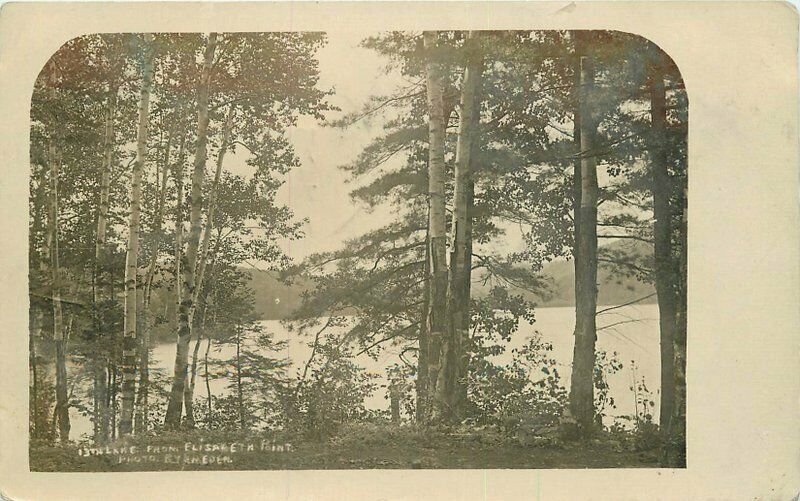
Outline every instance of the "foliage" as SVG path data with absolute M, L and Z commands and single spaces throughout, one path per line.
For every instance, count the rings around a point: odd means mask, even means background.
M 321 352 L 320 359 L 310 369 L 307 380 L 301 377 L 294 385 L 285 387 L 282 397 L 287 428 L 313 439 L 322 440 L 334 434 L 343 423 L 362 421 L 375 414 L 365 408 L 364 401 L 376 390 L 375 375 L 367 372 L 352 361 L 336 346 L 322 345 L 318 347 Z
M 596 421 L 602 422 L 605 412 L 616 407 L 614 399 L 610 394 L 610 388 L 608 384 L 608 376 L 616 373 L 622 369 L 623 365 L 617 358 L 617 353 L 615 352 L 610 355 L 604 351 L 600 350 L 596 352 L 594 374 L 593 373 L 594 389 L 594 405 L 596 416 Z
M 492 363 L 489 359 L 476 358 L 470 378 L 469 391 L 470 402 L 473 407 L 471 421 L 481 425 L 489 424 L 515 428 L 523 417 L 534 417 L 540 420 L 543 425 L 556 423 L 567 403 L 567 392 L 562 384 L 557 362 L 552 356 L 552 345 L 542 341 L 540 334 L 536 333 L 520 348 L 512 349 L 512 363 L 501 365 Z M 495 345 L 494 352 L 498 354 L 505 348 Z

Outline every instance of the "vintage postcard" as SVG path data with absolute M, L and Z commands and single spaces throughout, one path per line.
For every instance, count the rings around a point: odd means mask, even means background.
M 789 499 L 800 492 L 800 261 L 798 223 L 798 14 L 788 4 L 768 2 L 574 3 L 155 3 L 11 4 L 0 10 L 0 47 L 5 175 L 3 183 L 3 318 L 1 494 L 10 499 L 84 499 L 176 497 L 314 499 Z

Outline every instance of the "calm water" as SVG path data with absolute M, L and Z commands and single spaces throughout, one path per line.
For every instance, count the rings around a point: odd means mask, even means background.
M 634 394 L 630 390 L 635 376 L 637 380 L 644 379 L 648 388 L 652 393 L 656 406 L 653 412 L 657 420 L 660 364 L 659 351 L 658 309 L 656 305 L 633 305 L 612 310 L 598 316 L 598 339 L 597 348 L 610 354 L 616 352 L 616 358 L 623 364 L 623 368 L 609 378 L 610 395 L 614 397 L 616 408 L 607 411 L 610 416 L 633 415 L 635 410 Z M 511 349 L 521 347 L 535 330 L 542 334 L 543 340 L 553 345 L 552 355 L 562 367 L 562 383 L 568 388 L 573 346 L 574 308 L 570 307 L 536 309 L 535 324 L 525 323 L 507 345 L 507 353 L 496 358 L 497 363 L 509 362 Z M 291 336 L 279 321 L 264 321 L 265 330 L 275 333 L 276 339 L 285 339 L 289 341 L 285 354 L 292 364 L 290 371 L 301 370 L 312 350 L 307 344 L 311 338 Z M 169 343 L 156 346 L 151 356 L 152 370 L 165 375 L 172 374 L 176 345 Z M 383 374 L 386 367 L 398 362 L 399 348 L 388 348 L 382 352 L 376 361 L 363 354 L 357 360 L 367 371 Z M 75 409 L 71 409 L 72 430 L 71 435 L 74 439 L 91 432 L 92 425 L 88 417 L 82 415 Z M 389 409 L 384 389 L 380 388 L 365 402 L 369 409 Z M 229 359 L 235 356 L 235 346 L 218 347 L 212 344 L 210 358 Z M 196 386 L 197 398 L 205 398 L 202 359 L 205 348 L 204 340 L 199 353 L 201 358 Z M 210 381 L 212 395 L 225 394 L 227 381 L 220 379 Z

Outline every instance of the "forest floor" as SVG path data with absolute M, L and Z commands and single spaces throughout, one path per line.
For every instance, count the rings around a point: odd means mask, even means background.
M 195 431 L 134 438 L 115 442 L 104 448 L 75 444 L 64 446 L 32 444 L 30 451 L 30 471 L 152 471 L 175 470 L 384 469 L 500 469 L 658 467 L 658 448 L 644 449 L 606 436 L 587 443 L 571 443 L 523 444 L 511 439 L 499 439 L 491 433 L 452 433 L 388 432 L 384 429 L 356 428 L 327 440 L 292 440 L 259 434 L 250 434 Z

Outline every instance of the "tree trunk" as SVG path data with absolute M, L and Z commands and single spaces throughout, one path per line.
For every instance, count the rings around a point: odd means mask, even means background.
M 108 390 L 107 379 L 108 355 L 105 348 L 104 322 L 99 313 L 100 291 L 106 280 L 106 270 L 109 258 L 106 243 L 107 216 L 109 209 L 110 186 L 115 142 L 114 121 L 118 89 L 114 86 L 109 90 L 108 107 L 106 111 L 103 146 L 104 150 L 103 167 L 101 176 L 100 195 L 98 207 L 93 275 L 93 317 L 96 343 L 101 347 L 93 364 L 94 376 L 94 439 L 96 443 L 104 444 L 108 439 L 109 415 L 107 403 L 107 394 Z
M 198 357 L 200 345 L 205 331 L 206 307 L 204 304 L 202 322 L 197 331 L 196 339 L 193 351 L 189 380 L 185 387 L 184 394 L 184 404 L 186 408 L 186 417 L 187 425 L 190 429 L 195 427 L 195 420 L 193 410 L 193 397 L 195 386 L 197 366 Z
M 60 442 L 68 442 L 70 429 L 69 406 L 67 388 L 66 360 L 67 354 L 67 341 L 64 330 L 62 308 L 60 294 L 59 238 L 57 217 L 58 213 L 58 160 L 53 160 L 51 175 L 52 196 L 51 201 L 51 230 L 53 234 L 51 249 L 52 294 L 54 326 L 54 338 L 56 354 L 56 404 L 55 415 Z M 55 148 L 51 147 L 51 153 L 55 154 Z
M 207 304 L 208 292 L 205 288 L 206 292 L 195 299 L 195 309 L 198 305 L 202 305 L 203 311 L 202 321 L 197 332 L 196 340 L 193 352 L 189 380 L 184 395 L 184 400 L 186 407 L 187 420 L 192 427 L 194 426 L 193 405 L 193 399 L 197 370 L 198 354 L 201 341 L 205 332 L 206 326 Z M 222 240 L 221 232 L 217 231 L 217 239 L 214 249 L 212 253 L 213 257 L 209 276 L 213 277 L 216 264 L 216 260 Z M 213 217 L 213 211 L 209 212 Z M 204 243 L 207 249 L 207 242 Z M 209 227 L 206 231 L 210 231 Z
M 681 468 L 686 468 L 686 374 L 687 310 L 687 265 L 688 225 L 687 186 L 684 184 L 681 196 L 682 211 L 679 232 L 680 250 L 678 256 L 679 263 L 678 296 L 677 302 L 676 325 L 674 339 L 674 355 L 673 368 L 675 381 L 674 402 L 672 413 L 667 429 L 667 441 L 664 448 L 663 461 L 666 466 Z
M 392 381 L 389 387 L 390 405 L 391 423 L 394 425 L 399 425 L 401 420 L 400 405 L 402 396 L 402 392 L 400 384 L 398 381 Z
M 582 160 L 580 156 L 581 149 L 580 102 L 581 77 L 580 66 L 580 58 L 584 50 L 581 41 L 581 36 L 575 31 L 571 31 L 571 37 L 573 41 L 575 61 L 574 72 L 574 85 L 572 89 L 573 113 L 573 141 L 576 153 L 573 168 L 573 244 L 572 253 L 573 259 L 575 292 L 579 287 L 580 252 L 578 248 L 578 243 L 580 239 L 580 214 L 581 192 L 581 164 Z
M 49 244 L 50 256 L 51 288 L 53 315 L 53 336 L 56 354 L 56 402 L 54 412 L 54 420 L 60 441 L 64 443 L 69 441 L 70 424 L 67 385 L 66 360 L 67 355 L 60 290 L 61 283 L 59 259 L 59 237 L 58 218 L 59 212 L 58 203 L 59 199 L 58 188 L 60 160 L 56 145 L 55 132 L 56 124 L 52 124 L 53 131 L 48 143 L 48 154 L 50 191 L 48 225 L 50 245 Z M 55 65 L 51 65 L 50 72 L 50 92 L 53 99 L 57 98 L 57 78 Z
M 452 232 L 453 247 L 450 261 L 448 299 L 448 336 L 450 347 L 447 368 L 447 396 L 450 418 L 459 419 L 463 416 L 466 394 L 466 374 L 468 354 L 465 348 L 468 341 L 471 268 L 471 222 L 470 203 L 472 184 L 472 155 L 477 137 L 480 114 L 480 101 L 479 92 L 482 68 L 480 41 L 476 32 L 469 32 L 466 39 L 467 63 L 465 68 L 460 100 L 460 115 L 456 153 L 454 182 Z
M 207 392 L 207 402 L 206 400 L 207 408 L 207 426 L 209 429 L 213 429 L 212 404 L 212 396 L 210 386 L 210 379 L 208 359 L 211 343 L 211 338 L 209 337 L 207 341 L 204 358 L 205 380 L 205 384 Z
M 187 245 L 186 262 L 183 268 L 183 286 L 179 317 L 178 336 L 173 380 L 165 420 L 165 427 L 174 429 L 180 425 L 188 365 L 188 350 L 192 327 L 190 315 L 193 309 L 193 302 L 195 290 L 195 277 L 201 228 L 202 192 L 207 153 L 207 133 L 209 118 L 208 111 L 210 75 L 216 47 L 217 33 L 211 33 L 208 38 L 198 93 L 198 125 L 194 166 L 190 199 L 191 208 L 190 217 L 190 231 Z
M 677 305 L 677 289 L 675 264 L 672 254 L 672 210 L 670 200 L 672 192 L 670 176 L 668 170 L 666 140 L 666 98 L 663 69 L 659 63 L 651 69 L 650 93 L 651 99 L 651 111 L 650 154 L 654 216 L 655 285 L 658 299 L 660 332 L 661 384 L 660 414 L 659 421 L 662 433 L 666 433 L 672 413 L 675 394 L 674 358 L 674 334 L 676 325 Z
M 430 251 L 430 306 L 428 314 L 429 350 L 429 395 L 432 400 L 430 411 L 430 419 L 434 421 L 439 420 L 446 411 L 446 384 L 444 380 L 446 358 L 441 355 L 449 349 L 445 336 L 446 320 L 447 286 L 445 193 L 445 161 L 444 156 L 446 124 L 444 110 L 442 72 L 440 66 L 434 59 L 434 53 L 437 43 L 437 32 L 428 31 L 424 33 L 424 45 L 428 55 L 426 66 L 427 94 L 429 121 L 428 197 L 429 201 Z
M 182 117 L 170 128 L 164 151 L 163 163 L 160 169 L 156 164 L 156 182 L 160 181 L 159 192 L 153 229 L 155 237 L 149 263 L 144 279 L 142 337 L 139 344 L 140 356 L 139 366 L 140 368 L 139 385 L 137 397 L 135 429 L 137 433 L 146 433 L 149 427 L 149 366 L 150 344 L 150 331 L 154 324 L 150 310 L 152 290 L 160 247 L 163 240 L 163 221 L 166 202 L 166 189 L 170 171 L 170 154 L 175 130 L 182 125 Z M 159 170 L 163 172 L 159 180 Z
M 418 334 L 418 358 L 417 377 L 415 385 L 416 393 L 416 402 L 415 417 L 417 423 L 424 423 L 428 415 L 430 399 L 429 396 L 429 358 L 428 353 L 429 347 L 428 324 L 427 319 L 430 306 L 430 249 L 429 224 L 429 215 L 428 218 L 425 240 L 426 238 L 425 261 L 423 268 L 423 296 L 421 316 Z
M 598 187 L 596 169 L 596 162 L 593 151 L 595 132 L 595 120 L 592 109 L 593 103 L 594 70 L 591 57 L 580 55 L 580 103 L 579 107 L 581 146 L 581 196 L 579 214 L 580 224 L 576 248 L 579 257 L 576 272 L 576 317 L 575 338 L 570 395 L 570 409 L 578 424 L 580 433 L 583 438 L 588 438 L 591 434 L 594 421 L 594 390 L 593 377 L 595 361 L 597 281 L 597 211 Z
M 109 397 L 110 419 L 110 436 L 112 440 L 116 438 L 117 434 L 117 424 L 118 406 L 117 402 L 118 384 L 118 367 L 116 362 L 112 362 L 109 368 Z M 113 360 L 117 360 L 115 356 Z
M 182 134 L 179 148 L 178 159 L 173 172 L 176 194 L 175 219 L 174 273 L 175 309 L 174 325 L 176 329 L 180 322 L 180 308 L 182 297 L 182 270 L 183 248 L 184 219 L 183 215 L 184 193 L 184 173 L 186 130 Z
M 246 423 L 244 405 L 243 390 L 241 370 L 241 327 L 236 325 L 236 377 L 237 395 L 239 415 L 240 427 L 242 430 L 246 429 Z
M 40 393 L 39 395 L 38 360 L 36 354 L 36 338 L 42 338 L 44 312 L 43 307 L 36 304 L 30 296 L 29 309 L 29 361 L 31 368 L 33 408 L 30 410 L 33 414 L 33 427 L 30 432 L 32 436 L 46 436 L 47 413 L 45 408 L 45 414 L 43 418 L 39 404 Z M 42 277 L 47 276 L 49 262 L 51 258 L 50 251 L 52 234 L 48 225 L 43 228 L 43 221 L 47 220 L 50 211 L 47 172 L 49 165 L 44 171 L 38 186 L 34 207 L 42 207 L 34 213 L 34 219 L 32 223 L 31 238 L 44 232 L 39 260 L 39 271 Z
M 182 127 L 183 123 L 182 117 L 180 117 L 177 123 L 172 126 L 168 133 L 167 143 L 164 148 L 164 155 L 161 169 L 163 176 L 159 180 L 158 171 L 158 165 L 156 165 L 157 171 L 157 181 L 160 181 L 159 192 L 159 197 L 157 203 L 153 231 L 155 235 L 155 240 L 152 245 L 154 250 L 151 255 L 144 281 L 144 309 L 147 311 L 151 301 L 153 283 L 155 278 L 159 249 L 163 240 L 163 222 L 166 203 L 166 186 L 171 171 L 170 162 L 170 156 L 174 134 L 176 129 Z
M 211 190 L 202 242 L 198 259 L 195 289 L 191 310 L 189 316 L 189 320 L 194 326 L 194 317 L 196 309 L 201 303 L 203 287 L 209 252 L 210 239 L 214 226 L 214 221 L 220 180 L 225 156 L 230 144 L 230 137 L 233 121 L 235 106 L 230 104 L 223 129 L 223 138 L 217 158 L 215 174 Z M 185 383 L 184 396 L 187 422 L 190 427 L 194 427 L 193 404 L 193 396 L 195 385 L 198 352 L 203 330 L 202 328 L 197 335 L 191 363 L 190 381 Z M 220 241 L 218 238 L 214 252 L 214 256 L 218 251 Z
M 141 207 L 141 183 L 147 152 L 150 95 L 153 76 L 153 37 L 151 33 L 144 36 L 146 54 L 143 67 L 137 133 L 137 151 L 132 174 L 130 215 L 125 274 L 125 311 L 124 322 L 122 404 L 120 420 L 120 435 L 123 436 L 132 432 L 134 406 L 137 348 L 136 339 L 138 306 L 137 281 Z
M 217 158 L 215 175 L 211 189 L 205 226 L 199 261 L 197 265 L 197 282 L 193 300 L 193 306 L 196 310 L 200 298 L 200 294 L 202 290 L 208 258 L 210 239 L 211 234 L 214 228 L 214 220 L 217 202 L 219 186 L 225 156 L 230 144 L 230 138 L 233 121 L 235 107 L 231 105 L 228 111 L 223 129 L 223 134 L 222 141 Z
M 31 437 L 38 437 L 41 431 L 39 427 L 40 419 L 39 407 L 38 372 L 38 365 L 35 347 L 35 338 L 40 336 L 42 327 L 42 314 L 41 309 L 31 304 L 29 308 L 29 321 L 30 325 L 29 342 L 29 360 L 31 384 L 29 401 L 31 418 L 30 423 L 29 433 Z

